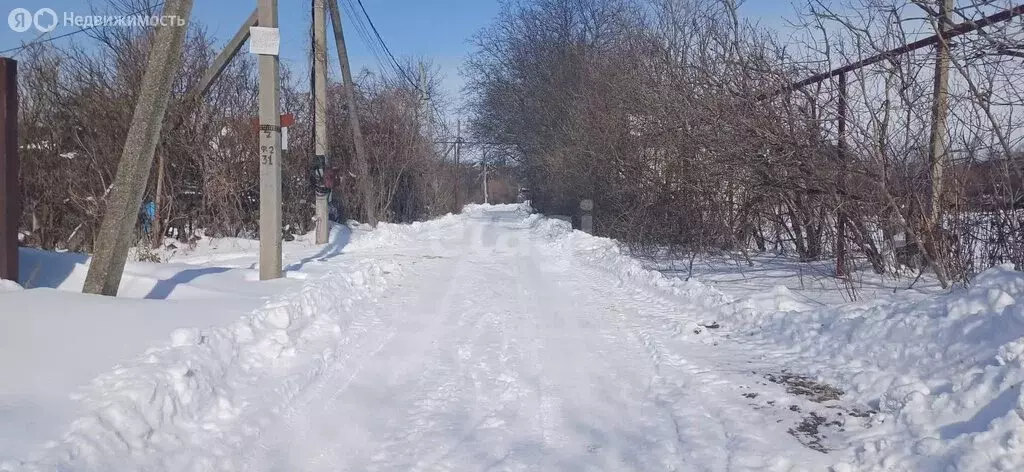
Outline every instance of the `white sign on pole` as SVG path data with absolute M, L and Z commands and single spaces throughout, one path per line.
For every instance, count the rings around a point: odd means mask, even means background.
M 281 150 L 285 151 L 289 150 L 288 140 L 289 134 L 289 127 L 282 127 L 281 131 L 282 145 Z
M 250 28 L 250 38 L 249 42 L 251 54 L 278 56 L 280 51 L 280 30 L 276 28 L 254 26 Z

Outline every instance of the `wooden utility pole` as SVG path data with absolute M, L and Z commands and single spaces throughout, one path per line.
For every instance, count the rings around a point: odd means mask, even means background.
M 260 213 L 260 280 L 280 279 L 282 270 L 282 144 L 280 104 L 280 63 L 278 54 L 259 54 L 258 65 L 259 79 Z M 258 22 L 261 28 L 278 28 L 278 0 L 258 0 Z
M 930 215 L 930 223 L 936 230 L 941 224 L 941 216 L 943 181 L 944 172 L 948 158 L 946 144 L 948 127 L 947 120 L 949 105 L 949 96 L 950 44 L 947 35 L 951 27 L 951 16 L 954 6 L 954 0 L 937 0 L 939 4 L 939 16 L 936 20 L 939 40 L 936 46 L 936 58 L 934 76 L 934 83 L 929 152 L 931 187 L 931 192 L 929 204 Z
M 948 34 L 952 28 L 951 17 L 954 7 L 955 0 L 937 0 L 939 4 L 939 15 L 936 19 L 939 39 L 936 48 L 936 56 L 929 150 L 931 189 L 929 203 L 929 213 L 927 217 L 927 232 L 924 236 L 925 247 L 921 248 L 926 256 L 930 256 L 933 268 L 941 285 L 945 288 L 949 285 L 945 267 L 945 253 L 942 232 L 943 178 L 948 159 L 948 150 L 946 144 L 948 128 L 947 120 L 949 109 L 950 38 Z
M 837 152 L 840 162 L 839 189 L 844 192 L 840 194 L 845 196 L 846 184 L 845 180 L 847 165 L 846 159 L 847 141 L 847 107 L 848 94 L 847 73 L 839 74 L 838 123 L 838 137 Z M 847 276 L 846 257 L 846 219 L 841 196 L 836 214 L 836 239 L 835 243 L 836 271 L 836 277 L 843 277 Z
M 313 52 L 314 66 L 314 107 L 315 135 L 314 164 L 317 180 L 315 188 L 316 244 L 327 244 L 329 236 L 328 194 L 325 190 L 324 178 L 327 166 L 328 143 L 327 136 L 327 54 L 326 31 L 326 5 L 325 0 L 314 0 L 313 23 L 314 48 Z
M 19 272 L 18 233 L 21 214 L 19 176 L 18 113 L 17 64 L 14 59 L 0 58 L 0 279 L 17 281 Z
M 95 248 L 83 288 L 84 293 L 116 296 L 123 273 L 129 248 L 135 245 L 132 241 L 139 211 L 152 166 L 154 154 L 159 140 L 174 79 L 179 67 L 193 2 L 192 0 L 169 0 L 164 3 L 163 17 L 170 20 L 158 27 L 151 49 L 139 96 L 123 150 L 117 173 L 106 200 L 105 211 L 97 236 Z
M 153 221 L 151 221 L 150 246 L 154 249 L 161 247 L 163 243 L 164 228 L 162 220 L 162 213 L 164 210 L 162 200 L 165 176 L 166 160 L 166 154 L 163 149 L 158 149 L 156 158 L 157 160 L 157 174 L 154 202 L 155 211 L 153 217 Z
M 369 225 L 374 226 L 378 223 L 376 212 L 376 199 L 373 182 L 370 175 L 367 156 L 358 115 L 357 100 L 345 43 L 340 12 L 335 0 L 328 0 L 333 28 L 346 95 L 355 150 L 355 163 L 360 181 L 358 185 L 364 204 L 364 209 Z

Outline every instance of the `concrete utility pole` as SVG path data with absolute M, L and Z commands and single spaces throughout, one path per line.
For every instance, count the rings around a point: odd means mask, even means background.
M 376 226 L 377 222 L 376 207 L 376 199 L 373 182 L 370 176 L 367 157 L 359 120 L 356 95 L 343 34 L 342 22 L 339 9 L 335 0 L 328 0 L 332 22 L 346 94 L 354 143 L 356 167 L 360 181 L 358 185 L 364 204 L 364 211 L 371 226 Z
M 82 291 L 88 293 L 115 296 L 121 280 L 129 249 L 133 244 L 134 229 L 152 166 L 155 150 L 159 140 L 174 78 L 179 67 L 193 2 L 192 0 L 169 0 L 164 3 L 163 17 L 170 20 L 158 27 L 151 49 L 138 100 L 122 153 L 116 177 L 107 197 L 105 212 L 96 239 L 93 256 Z
M 260 213 L 260 280 L 280 279 L 282 270 L 282 153 L 281 149 L 282 141 L 280 117 L 280 71 L 279 56 L 271 54 L 259 54 L 258 65 L 259 79 Z M 271 28 L 278 28 L 278 0 L 258 0 L 258 23 L 260 27 Z
M 17 64 L 14 59 L 0 58 L 0 279 L 17 281 L 19 272 L 18 233 L 21 213 L 19 177 L 18 112 Z
M 328 243 L 329 231 L 328 193 L 322 191 L 324 183 L 323 178 L 326 172 L 328 147 L 327 132 L 327 54 L 326 31 L 326 5 L 325 0 L 315 0 L 313 13 L 314 59 L 314 110 L 315 132 L 315 150 L 314 163 L 318 173 L 319 186 L 315 189 L 316 237 L 316 244 L 324 244 Z

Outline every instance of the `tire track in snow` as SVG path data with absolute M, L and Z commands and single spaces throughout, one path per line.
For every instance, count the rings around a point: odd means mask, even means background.
M 646 380 L 651 372 L 635 368 L 645 355 L 642 351 L 623 342 L 625 333 L 608 323 L 610 314 L 603 301 L 616 295 L 606 287 L 596 288 L 588 285 L 561 255 L 535 251 L 546 243 L 534 239 L 531 254 L 521 260 L 523 282 L 539 343 L 541 426 L 543 433 L 544 456 L 539 463 L 542 470 L 582 469 L 587 470 L 672 470 L 677 464 L 673 450 L 661 440 L 668 427 L 667 422 L 647 409 Z
M 271 436 L 261 437 L 255 449 L 262 452 L 251 457 L 244 470 L 334 470 L 338 458 L 344 455 L 353 445 L 348 439 L 338 435 L 338 430 L 329 419 L 344 418 L 344 398 L 354 381 L 374 366 L 372 360 L 393 343 L 400 342 L 401 325 L 404 321 L 389 313 L 386 306 L 381 306 L 382 301 L 390 299 L 403 286 L 419 278 L 440 276 L 440 280 L 448 280 L 444 275 L 445 265 L 433 260 L 422 260 L 418 263 L 405 261 L 407 276 L 397 283 L 396 287 L 374 302 L 361 317 L 371 321 L 350 332 L 348 336 L 335 346 L 326 348 L 329 352 L 344 353 L 332 361 L 318 358 L 319 372 L 313 374 L 313 385 L 303 391 L 303 395 L 294 401 L 286 402 L 280 410 L 267 415 L 260 425 L 260 430 L 280 432 Z M 309 417 L 311 412 L 318 412 L 314 418 Z
M 467 380 L 467 387 L 459 392 L 463 394 L 458 400 L 459 405 L 470 405 L 465 410 L 466 418 L 452 428 L 452 440 L 425 454 L 410 470 L 459 470 L 459 465 L 468 461 L 501 463 L 503 467 L 514 467 L 516 451 L 506 445 L 506 427 L 516 428 L 518 409 L 520 379 L 518 372 L 521 356 L 519 340 L 513 329 L 516 318 L 505 312 L 496 312 L 492 304 L 503 296 L 504 287 L 513 283 L 517 278 L 516 273 L 507 271 L 508 263 L 500 250 L 491 251 L 496 241 L 487 241 L 488 230 L 493 226 L 486 225 L 467 235 L 468 247 L 474 247 L 472 240 L 485 241 L 483 245 L 465 256 L 467 270 L 460 272 L 453 285 L 452 298 L 461 301 L 458 305 L 450 308 L 462 313 L 457 326 L 472 328 L 449 332 L 457 339 L 456 376 Z M 408 444 L 398 446 L 408 448 Z
M 764 382 L 762 377 L 753 371 L 778 369 L 777 365 L 753 361 L 754 357 L 775 357 L 751 349 L 749 345 L 732 343 L 727 340 L 708 343 L 705 338 L 692 339 L 684 335 L 683 324 L 713 315 L 701 307 L 671 302 L 645 287 L 634 287 L 603 268 L 583 261 L 576 268 L 586 275 L 583 279 L 618 286 L 625 296 L 620 301 L 622 309 L 617 322 L 646 352 L 655 372 L 650 385 L 655 404 L 671 417 L 676 430 L 686 471 L 702 466 L 712 470 L 817 470 L 829 463 L 818 453 L 805 448 L 789 435 L 786 424 L 780 424 L 776 416 L 763 414 L 744 402 L 736 400 L 744 389 Z M 792 445 L 792 451 L 777 452 L 779 438 L 786 438 Z M 702 420 L 699 428 L 693 428 L 692 420 L 696 418 Z
M 467 216 L 463 226 L 454 225 L 424 241 L 402 241 L 401 248 L 373 247 L 373 256 L 399 258 L 405 276 L 365 314 L 367 323 L 331 348 L 334 360 L 325 355 L 311 377 L 291 404 L 250 427 L 265 430 L 280 428 L 281 434 L 267 436 L 249 470 L 682 470 L 800 470 L 800 463 L 818 471 L 821 462 L 797 442 L 778 439 L 788 437 L 775 418 L 753 410 L 740 396 L 742 383 L 752 382 L 744 344 L 715 346 L 682 330 L 688 321 L 707 314 L 704 307 L 661 298 L 624 282 L 609 270 L 578 261 L 511 216 L 477 219 Z

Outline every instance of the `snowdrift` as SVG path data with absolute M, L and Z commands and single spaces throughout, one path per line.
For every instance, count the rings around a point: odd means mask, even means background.
M 685 342 L 732 343 L 791 360 L 784 368 L 842 389 L 849 400 L 872 407 L 871 427 L 857 432 L 850 448 L 831 452 L 835 470 L 1024 470 L 1024 275 L 1005 266 L 981 274 L 971 287 L 940 296 L 910 298 L 896 296 L 828 307 L 809 306 L 784 287 L 733 297 L 697 280 L 666 277 L 625 254 L 615 241 L 573 231 L 568 223 L 534 214 L 522 205 L 467 206 L 463 213 L 424 223 L 353 228 L 356 238 L 340 240 L 325 249 L 297 248 L 291 258 L 292 279 L 264 284 L 249 278 L 252 255 L 241 241 L 222 248 L 205 248 L 198 254 L 176 254 L 175 265 L 134 265 L 136 287 L 128 291 L 142 299 L 172 274 L 160 271 L 207 270 L 212 263 L 226 271 L 178 280 L 169 300 L 107 299 L 55 292 L 46 306 L 37 303 L 47 289 L 24 290 L 15 284 L 0 284 L 0 307 L 34 307 L 48 313 L 28 320 L 45 329 L 79 312 L 65 308 L 109 311 L 105 318 L 118 323 L 89 327 L 87 322 L 69 323 L 63 337 L 92 336 L 112 345 L 128 340 L 138 350 L 164 335 L 163 343 L 128 361 L 118 349 L 109 358 L 122 364 L 96 378 L 79 394 L 83 407 L 73 421 L 60 415 L 47 421 L 62 421 L 63 437 L 37 451 L 0 464 L 2 470 L 239 470 L 238 451 L 261 431 L 226 427 L 238 418 L 275 414 L 260 407 L 287 405 L 362 338 L 376 321 L 372 301 L 402 278 L 402 264 L 377 254 L 386 245 L 392 258 L 401 258 L 405 242 L 439 240 L 441 234 L 464 231 L 459 244 L 482 244 L 502 250 L 514 248 L 514 241 L 494 241 L 495 235 L 471 232 L 462 227 L 468 219 L 488 217 L 495 212 L 514 213 L 546 250 L 572 255 L 572 263 L 613 274 L 621 284 L 674 301 L 680 312 L 667 322 L 677 324 L 676 335 Z M 188 325 L 201 326 L 195 317 L 215 310 L 227 313 L 209 328 L 178 329 L 166 340 L 173 311 L 189 310 Z M 81 269 L 75 261 L 67 278 L 49 281 L 67 290 Z M 27 370 L 4 380 L 29 383 L 34 374 Z M 722 325 L 713 332 L 696 328 L 711 322 Z M 319 264 L 334 257 L 346 258 L 339 264 Z M 101 326 L 122 326 L 121 332 L 111 332 Z M 465 249 L 438 247 L 440 253 Z M 258 290 L 270 295 L 255 299 Z
M 836 470 L 995 470 L 1024 471 L 1024 329 L 1024 274 L 1007 267 L 994 268 L 980 275 L 970 288 L 917 301 L 896 297 L 824 308 L 807 306 L 785 287 L 740 298 L 731 297 L 694 279 L 687 281 L 666 277 L 622 253 L 617 242 L 572 230 L 568 223 L 532 215 L 525 220 L 535 234 L 573 253 L 579 262 L 611 270 L 623 282 L 685 300 L 680 306 L 698 307 L 689 313 L 680 313 L 681 336 L 689 336 L 692 329 L 712 317 L 723 324 L 725 337 L 796 356 L 788 371 L 809 375 L 842 388 L 851 397 L 878 410 L 867 433 L 855 440 L 862 445 L 837 456 Z
M 240 415 L 266 414 L 252 409 L 267 405 L 285 405 L 321 372 L 315 366 L 327 365 L 346 353 L 337 347 L 361 336 L 374 315 L 368 302 L 388 288 L 392 280 L 401 276 L 401 265 L 372 257 L 353 257 L 321 273 L 302 266 L 319 261 L 325 254 L 309 254 L 292 265 L 293 270 L 303 269 L 304 275 L 296 280 L 248 284 L 273 292 L 284 289 L 247 315 L 228 315 L 235 320 L 208 328 L 175 329 L 168 340 L 96 378 L 75 397 L 81 402 L 83 414 L 65 427 L 64 437 L 33 453 L 26 449 L 21 459 L 0 460 L 0 470 L 76 471 L 81 470 L 237 470 L 238 455 L 225 452 L 245 441 L 245 437 L 225 436 L 223 425 Z M 2 286 L 11 296 L 49 290 L 57 304 L 86 299 L 102 302 L 109 312 L 101 318 L 128 321 L 118 332 L 95 333 L 114 345 L 127 340 L 152 344 L 154 332 L 139 336 L 144 330 L 133 321 L 153 323 L 153 317 L 136 315 L 156 305 L 173 307 L 181 301 L 110 299 L 48 289 L 22 290 L 15 284 Z M 392 244 L 458 223 L 454 216 L 412 226 L 383 224 L 373 231 L 357 228 L 363 235 L 344 247 L 344 254 L 372 251 L 375 246 Z M 182 263 L 195 265 L 212 259 L 207 250 Z M 246 255 L 244 250 L 216 259 L 221 262 Z M 195 317 L 183 317 L 197 326 L 203 326 Z M 185 306 L 195 311 L 201 306 L 191 302 Z M 342 247 L 327 255 L 338 258 Z M 85 323 L 87 314 L 74 312 Z M 123 350 L 108 358 L 119 360 Z M 167 328 L 158 323 L 155 333 Z M 47 421 L 62 422 L 60 415 Z M 13 306 L 9 298 L 1 306 Z M 217 309 L 213 299 L 207 307 Z M 225 304 L 226 311 L 238 307 Z

